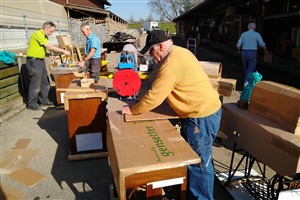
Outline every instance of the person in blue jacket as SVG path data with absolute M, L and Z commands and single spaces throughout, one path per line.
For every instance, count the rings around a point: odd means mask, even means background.
M 256 70 L 257 58 L 257 52 L 258 46 L 262 47 L 264 49 L 264 53 L 268 53 L 266 45 L 261 36 L 258 32 L 255 31 L 256 27 L 256 24 L 252 22 L 248 24 L 248 28 L 249 30 L 241 34 L 241 35 L 236 45 L 238 52 L 238 54 L 241 54 L 242 63 L 245 77 L 244 86 L 245 86 L 249 83 L 248 79 L 248 75 Z

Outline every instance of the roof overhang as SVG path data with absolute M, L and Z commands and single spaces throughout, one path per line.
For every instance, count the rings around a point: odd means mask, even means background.
M 96 8 L 92 7 L 84 6 L 73 4 L 67 3 L 69 4 L 65 4 L 64 7 L 74 11 L 78 12 L 82 14 L 89 15 L 87 16 L 91 15 L 95 14 L 95 13 L 103 15 L 109 15 L 109 11 L 105 10 L 106 9 Z
M 106 0 L 102 0 L 102 2 L 106 5 L 111 6 L 111 4 Z
M 182 14 L 178 17 L 174 19 L 173 18 L 173 22 L 179 22 L 179 21 L 192 19 L 196 17 L 207 18 L 215 17 L 220 16 L 224 16 L 229 5 L 230 6 L 238 6 L 242 9 L 245 10 L 246 8 L 257 4 L 257 0 L 231 0 L 230 2 L 222 0 L 206 0 L 194 6 L 194 7 Z
M 201 16 L 205 16 L 209 17 L 210 12 L 211 8 L 210 8 L 212 4 L 213 1 L 211 0 L 206 0 L 198 4 L 189 10 L 185 12 L 178 17 L 174 19 L 173 18 L 173 22 L 177 22 L 183 20 L 181 19 L 191 18 L 196 15 Z

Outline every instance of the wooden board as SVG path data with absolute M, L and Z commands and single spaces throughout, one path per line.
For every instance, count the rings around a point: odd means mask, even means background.
M 56 37 L 59 44 L 60 48 L 62 48 L 66 49 L 68 47 L 66 46 L 72 47 L 72 43 L 71 36 L 69 35 L 57 35 Z
M 68 156 L 68 161 L 72 161 L 83 160 L 92 159 L 101 158 L 108 157 L 108 152 L 96 152 L 92 153 L 88 153 L 78 154 L 73 154 L 72 156 L 71 152 Z
M 171 119 L 179 118 L 177 115 L 168 104 L 167 102 L 163 102 L 161 105 L 154 109 L 148 112 L 143 113 L 139 115 L 125 115 L 124 118 L 126 122 L 133 121 L 141 121 L 152 120 Z
M 75 47 L 77 54 L 79 62 L 80 61 L 84 60 L 82 58 L 82 57 L 78 44 L 76 44 Z

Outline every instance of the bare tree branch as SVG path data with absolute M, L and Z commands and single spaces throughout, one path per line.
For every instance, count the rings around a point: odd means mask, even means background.
M 170 21 L 174 20 L 173 19 L 178 17 L 183 13 L 192 7 L 193 3 L 197 1 L 198 0 L 149 0 L 148 2 L 148 6 L 149 6 L 151 11 L 155 14 L 163 17 Z

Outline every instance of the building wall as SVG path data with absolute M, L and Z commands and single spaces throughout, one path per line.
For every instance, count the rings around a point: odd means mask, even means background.
M 55 36 L 59 34 L 68 34 L 68 21 L 67 14 L 63 6 L 57 4 L 46 0 L 41 0 L 39 1 L 0 1 L 1 16 L 1 38 L 0 51 L 7 50 L 14 51 L 18 54 L 22 49 L 26 49 L 27 47 L 30 36 L 34 31 L 40 29 L 45 21 L 51 21 L 55 23 L 57 27 L 56 31 L 53 35 L 49 37 L 49 43 L 55 45 L 59 44 L 58 43 Z
M 219 5 L 217 0 L 211 0 L 211 6 L 206 9 L 201 9 L 201 5 L 192 12 L 184 15 L 180 20 L 176 22 L 177 30 L 176 35 L 190 37 L 191 27 L 191 22 L 193 22 L 195 27 L 202 23 L 200 17 L 198 20 L 195 13 L 201 14 L 201 11 L 209 13 L 207 17 L 203 15 L 204 20 L 206 18 L 214 22 L 213 28 L 210 23 L 206 28 L 207 30 L 205 34 L 201 34 L 201 40 L 206 35 L 205 39 L 222 43 L 227 43 L 230 47 L 235 47 L 237 41 L 241 33 L 247 30 L 247 26 L 249 22 L 256 22 L 257 26 L 257 30 L 262 36 L 268 47 L 269 51 L 275 52 L 283 48 L 282 40 L 287 40 L 290 49 L 293 47 L 300 48 L 300 39 L 298 31 L 300 15 L 300 0 L 290 1 L 283 1 L 279 3 L 276 1 L 249 1 L 250 6 L 247 1 L 236 1 L 237 5 L 232 5 L 227 3 L 222 6 Z M 216 7 L 219 12 L 213 12 Z M 289 56 L 289 51 L 285 56 Z M 294 39 L 295 43 L 291 44 Z M 294 33 L 296 29 L 298 33 Z

